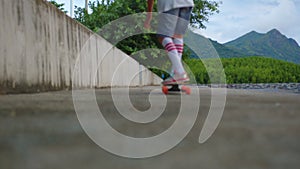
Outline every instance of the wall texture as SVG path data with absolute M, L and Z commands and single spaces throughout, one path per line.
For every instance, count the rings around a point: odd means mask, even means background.
M 125 54 L 111 45 L 106 41 L 66 15 L 44 0 L 0 0 L 0 7 L 0 90 L 22 90 L 26 91 L 30 89 L 43 90 L 64 89 L 72 86 L 83 87 L 95 87 L 152 85 L 160 84 L 161 79 L 156 76 Z M 74 80 L 71 79 L 74 72 Z

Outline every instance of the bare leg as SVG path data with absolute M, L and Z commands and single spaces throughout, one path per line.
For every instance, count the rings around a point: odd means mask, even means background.
M 183 35 L 177 34 L 175 34 L 174 33 L 173 38 L 183 39 Z

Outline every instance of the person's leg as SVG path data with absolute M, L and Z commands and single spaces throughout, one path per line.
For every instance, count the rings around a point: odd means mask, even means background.
M 193 8 L 191 7 L 187 7 L 185 8 L 181 8 L 180 7 L 178 16 L 179 16 L 176 27 L 175 32 L 173 38 L 174 36 L 174 42 L 177 48 L 180 58 L 182 58 L 182 55 L 184 47 L 183 35 L 185 34 L 188 28 L 190 18 L 192 11 Z
M 181 59 L 182 59 L 183 49 L 184 51 L 184 46 L 183 37 L 176 36 L 176 38 L 174 35 L 173 41 L 176 47 L 178 53 L 178 57 Z
M 173 41 L 173 36 L 175 33 L 175 31 L 178 19 L 179 13 L 179 9 L 173 9 L 171 10 L 163 13 L 159 15 L 159 19 L 158 32 L 157 30 L 158 35 L 158 39 L 159 41 L 166 50 L 168 54 L 170 60 L 172 64 L 172 69 L 171 74 L 176 73 L 174 72 L 179 73 L 181 74 L 185 72 L 183 67 L 176 47 Z
M 159 39 L 162 39 L 162 44 L 168 53 L 169 59 L 171 60 L 172 66 L 172 70 L 171 77 L 165 79 L 163 83 L 164 85 L 173 84 L 185 83 L 185 82 L 189 81 L 189 78 L 186 73 L 183 66 L 176 47 L 173 41 L 173 38 L 171 37 L 166 37 L 162 38 Z
M 173 41 L 177 50 L 178 56 L 181 63 L 182 66 L 182 56 L 184 48 L 184 42 L 183 37 L 186 32 L 188 28 L 190 18 L 192 10 L 191 6 L 186 8 L 180 8 L 179 10 L 176 27 L 175 30 L 173 37 Z M 180 73 L 177 78 L 187 81 L 189 80 L 188 76 L 187 76 L 185 71 L 184 68 L 183 69 Z
M 166 50 L 168 54 L 168 56 L 172 64 L 172 70 L 175 71 L 171 73 L 177 74 L 181 74 L 185 73 L 185 71 L 184 69 L 176 47 L 174 43 L 172 38 L 170 37 L 165 37 L 163 38 L 162 39 L 162 44 L 163 46 Z
M 182 60 L 183 48 L 184 50 L 183 36 L 181 35 L 175 35 L 172 37 L 173 41 L 173 42 L 177 50 L 178 56 L 180 60 Z M 158 41 L 162 44 L 164 37 L 158 37 Z M 174 74 L 174 70 L 172 67 L 171 74 Z

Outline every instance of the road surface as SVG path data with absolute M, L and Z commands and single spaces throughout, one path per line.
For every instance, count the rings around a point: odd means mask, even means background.
M 90 139 L 82 128 L 77 118 L 74 108 L 71 91 L 64 91 L 34 94 L 0 95 L 0 169 L 97 169 L 101 168 L 106 169 L 197 169 L 201 168 L 208 169 L 235 169 L 239 168 L 248 169 L 263 169 L 267 168 L 278 169 L 286 168 L 293 169 L 299 168 L 300 164 L 300 95 L 292 93 L 276 93 L 251 90 L 228 90 L 226 106 L 222 119 L 216 131 L 208 141 L 203 144 L 198 144 L 198 138 L 210 106 L 211 88 L 199 88 L 201 101 L 196 123 L 185 139 L 173 149 L 165 153 L 155 157 L 143 159 L 133 159 L 123 158 L 109 153 L 101 148 Z M 174 122 L 178 114 L 178 105 L 180 105 L 180 95 L 167 95 L 167 108 L 163 115 L 153 123 L 141 125 L 130 122 L 117 113 L 112 100 L 110 89 L 96 89 L 97 101 L 106 119 L 115 129 L 124 134 L 136 137 L 145 137 L 163 132 Z M 138 110 L 145 110 L 149 109 L 148 95 L 150 91 L 159 87 L 130 88 L 130 97 L 133 104 Z M 156 90 L 153 94 L 162 94 Z

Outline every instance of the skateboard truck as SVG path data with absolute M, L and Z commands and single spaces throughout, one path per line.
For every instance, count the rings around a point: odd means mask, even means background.
M 192 94 L 191 93 L 191 88 L 187 86 L 183 85 L 182 84 L 181 89 L 179 85 L 180 84 L 171 84 L 169 85 L 163 85 L 162 88 L 162 92 L 167 95 L 168 94 L 171 92 L 183 92 L 187 94 L 188 95 Z M 168 86 L 171 86 L 169 89 Z

